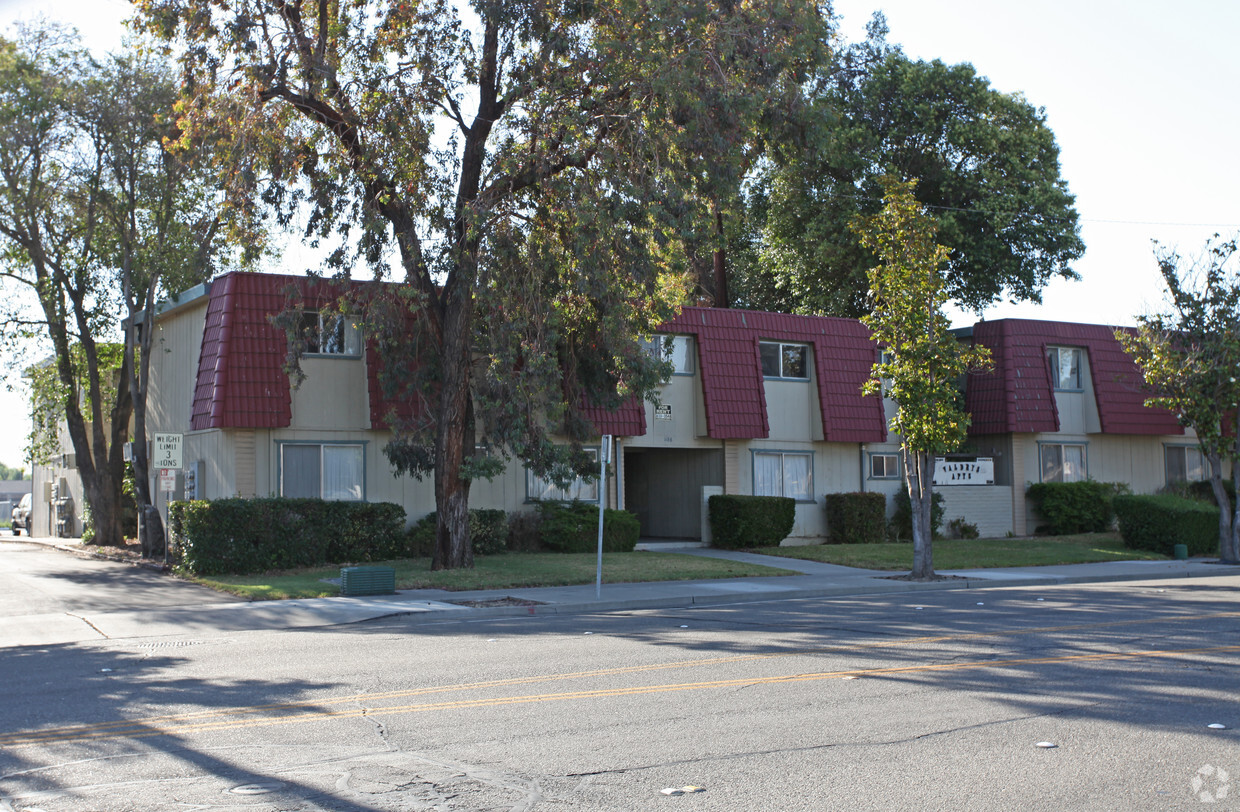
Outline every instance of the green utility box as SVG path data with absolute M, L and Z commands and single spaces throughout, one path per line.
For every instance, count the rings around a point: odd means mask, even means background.
M 393 567 L 375 566 L 355 566 L 341 568 L 340 596 L 353 596 L 391 594 L 395 592 L 395 576 Z

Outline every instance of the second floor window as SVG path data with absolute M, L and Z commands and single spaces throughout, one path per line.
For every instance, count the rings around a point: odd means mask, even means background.
M 301 335 L 305 344 L 305 353 L 310 354 L 356 356 L 361 354 L 360 334 L 355 323 L 348 317 L 342 314 L 324 314 L 317 311 L 309 311 L 301 315 Z
M 760 342 L 760 348 L 763 376 L 767 378 L 778 378 L 800 380 L 808 380 L 808 347 L 803 344 L 790 344 L 775 342 Z
M 662 360 L 670 362 L 673 367 L 673 375 L 692 375 L 695 371 L 695 360 L 696 356 L 693 336 L 675 336 L 656 334 L 652 338 L 641 341 L 642 347 L 649 354 Z
M 1078 391 L 1082 389 L 1081 364 L 1082 350 L 1078 348 L 1062 347 L 1048 347 L 1047 356 L 1050 367 L 1052 384 L 1055 390 L 1074 390 Z

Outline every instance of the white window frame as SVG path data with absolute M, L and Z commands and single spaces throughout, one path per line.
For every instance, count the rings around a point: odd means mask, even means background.
M 696 372 L 696 346 L 692 335 L 654 334 L 650 339 L 643 339 L 641 343 L 644 351 L 651 356 L 663 361 L 670 362 L 673 366 L 673 376 L 693 376 Z
M 1083 481 L 1088 479 L 1088 444 L 1083 442 L 1039 442 L 1039 482 L 1068 482 Z M 1066 475 L 1065 448 L 1080 449 L 1080 466 L 1081 470 L 1070 475 Z M 1059 460 L 1058 475 L 1047 478 L 1047 449 L 1058 449 Z
M 752 493 L 759 496 L 786 496 L 800 502 L 814 502 L 814 455 L 812 451 L 785 451 L 764 449 L 752 451 L 751 463 L 753 479 Z M 777 487 L 778 493 L 768 492 L 762 486 L 762 478 L 759 473 L 760 458 L 778 458 L 778 483 Z M 788 463 L 790 458 L 807 460 L 805 488 L 801 492 L 790 493 Z
M 1047 346 L 1047 358 L 1052 386 L 1055 391 L 1065 391 L 1076 392 L 1083 391 L 1084 385 L 1082 370 L 1085 353 L 1082 348 L 1062 346 Z M 1075 362 L 1073 368 L 1074 381 L 1070 380 L 1066 382 L 1073 385 L 1065 385 L 1062 373 L 1064 367 L 1063 362 L 1064 357 L 1075 357 Z
M 759 348 L 764 379 L 775 380 L 809 381 L 810 377 L 810 366 L 811 360 L 810 345 L 803 343 L 771 341 L 759 341 Z M 800 350 L 804 375 L 788 374 L 789 366 L 785 353 L 789 350 Z M 776 347 L 775 360 L 778 366 L 777 374 L 771 374 L 767 364 L 768 356 L 763 350 L 770 347 Z
M 1164 449 L 1164 471 L 1165 483 L 1169 485 L 1179 482 L 1197 482 L 1209 479 L 1209 462 L 1201 451 L 1199 446 L 1171 444 L 1165 444 Z M 1185 473 L 1183 478 L 1172 478 L 1170 462 L 1172 456 L 1177 454 L 1181 456 Z M 1191 465 L 1193 456 L 1195 456 L 1195 477 L 1194 469 Z
M 304 311 L 301 315 L 300 327 L 302 339 L 305 343 L 305 355 L 311 356 L 356 358 L 361 356 L 361 336 L 354 317 L 345 314 L 331 313 L 325 314 L 319 311 Z M 323 340 L 323 336 L 329 336 L 329 340 L 325 348 Z
M 900 476 L 900 454 L 896 452 L 869 452 L 869 479 L 878 480 L 898 480 Z M 876 473 L 875 463 L 879 460 L 883 460 L 882 473 Z
M 318 498 L 330 501 L 366 501 L 366 442 L 324 442 L 291 440 L 277 442 L 279 466 L 279 492 L 282 497 L 291 498 Z M 319 484 L 317 497 L 289 497 L 286 493 L 286 479 L 285 450 L 290 447 L 305 448 L 317 447 L 319 451 Z M 328 467 L 326 460 L 329 449 L 346 449 L 359 451 L 357 466 L 358 479 L 338 494 L 326 495 Z
M 527 502 L 553 501 L 562 502 L 578 501 L 588 503 L 597 503 L 599 499 L 599 478 L 587 483 L 580 475 L 565 489 L 552 482 L 537 475 L 527 468 L 526 475 Z M 590 454 L 597 465 L 598 455 L 598 448 L 586 448 L 586 453 Z

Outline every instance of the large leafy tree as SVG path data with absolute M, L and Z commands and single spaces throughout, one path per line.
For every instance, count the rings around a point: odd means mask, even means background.
M 826 22 L 817 5 L 783 0 L 544 3 L 527 0 L 475 0 L 465 12 L 441 0 L 398 2 L 319 0 L 138 0 L 152 29 L 181 43 L 188 99 L 187 128 L 202 120 L 230 122 L 241 160 L 232 186 L 241 205 L 269 204 L 285 218 L 303 201 L 310 205 L 308 237 L 333 240 L 332 262 L 345 271 L 359 257 L 381 276 L 393 262 L 398 286 L 347 305 L 360 312 L 383 359 L 386 384 L 411 407 L 390 418 L 395 435 L 386 452 L 398 470 L 433 475 L 438 524 L 434 568 L 472 565 L 466 512 L 471 479 L 497 471 L 497 458 L 514 453 L 534 470 L 560 480 L 594 468 L 581 444 L 592 432 L 583 405 L 608 407 L 649 390 L 663 370 L 634 341 L 670 316 L 685 294 L 690 247 L 710 242 L 712 183 L 735 175 L 755 122 L 769 110 L 800 101 L 800 81 L 822 61 Z M 205 88 L 220 91 L 224 100 L 209 103 L 196 94 Z
M 937 223 L 938 239 L 952 251 L 945 264 L 948 296 L 963 308 L 979 311 L 999 299 L 1038 301 L 1043 287 L 1052 277 L 1076 278 L 1070 264 L 1084 253 L 1073 198 L 1060 174 L 1058 148 L 1043 111 L 1018 94 L 998 92 L 971 65 L 912 60 L 885 41 L 886 24 L 877 17 L 865 42 L 841 50 L 830 66 L 813 100 L 820 123 L 814 139 L 797 151 L 773 149 L 763 171 L 751 185 L 749 224 L 758 247 L 755 263 L 737 266 L 737 290 L 747 303 L 778 310 L 859 317 L 866 311 L 866 273 L 875 257 L 847 227 L 854 217 L 872 215 L 881 207 L 881 177 L 887 172 L 920 179 L 915 194 Z
M 957 450 L 966 437 L 969 420 L 956 382 L 970 370 L 986 366 L 990 356 L 985 347 L 966 347 L 955 338 L 943 309 L 948 299 L 946 283 L 941 267 L 949 257 L 949 249 L 935 241 L 936 223 L 914 196 L 916 181 L 904 182 L 888 175 L 880 179 L 884 197 L 884 207 L 874 216 L 853 220 L 853 228 L 862 243 L 881 260 L 868 273 L 871 312 L 862 318 L 884 352 L 865 388 L 866 394 L 882 393 L 897 405 L 889 428 L 900 437 L 905 481 L 911 504 L 914 552 L 913 579 L 934 579 L 932 548 L 932 504 L 935 457 Z
M 16 41 L 0 40 L 0 242 L 4 248 L 1 276 L 9 293 L 3 324 L 5 339 L 51 348 L 53 373 L 38 390 L 49 401 L 35 405 L 39 412 L 65 421 L 99 544 L 122 544 L 121 498 L 125 467 L 122 447 L 129 438 L 131 416 L 137 416 L 138 441 L 144 438 L 145 393 L 151 330 L 140 331 L 139 310 L 149 316 L 157 296 L 207 278 L 224 248 L 212 199 L 212 176 L 191 169 L 184 155 L 172 156 L 165 144 L 180 137 L 169 116 L 177 92 L 166 65 L 132 52 L 94 61 L 78 47 L 75 35 L 55 26 L 23 29 Z M 136 496 L 144 505 L 150 502 L 143 441 L 135 445 Z M 124 344 L 116 342 L 127 316 Z
M 1196 258 L 1185 258 L 1174 250 L 1156 246 L 1156 258 L 1168 292 L 1169 310 L 1139 317 L 1136 331 L 1117 330 L 1116 337 L 1141 368 L 1145 382 L 1153 394 L 1146 405 L 1162 406 L 1176 413 L 1182 425 L 1193 429 L 1204 457 L 1209 461 L 1211 486 L 1219 509 L 1219 556 L 1225 563 L 1240 563 L 1240 495 L 1234 489 L 1229 493 L 1223 479 L 1224 463 L 1229 463 L 1234 479 L 1240 457 L 1240 436 L 1236 422 L 1240 401 L 1240 278 L 1235 263 L 1238 239 L 1221 240 L 1216 235 Z
M 168 63 L 148 53 L 132 52 L 114 55 L 94 67 L 81 84 L 78 120 L 99 155 L 97 248 L 101 272 L 112 281 L 124 317 L 123 368 L 129 372 L 128 387 L 133 396 L 133 454 L 134 496 L 143 515 L 143 550 L 149 554 L 161 551 L 164 537 L 160 514 L 152 508 L 152 484 L 147 455 L 147 396 L 156 304 L 162 297 L 182 291 L 256 252 L 260 234 L 244 229 L 228 228 L 220 217 L 218 180 L 211 164 L 209 144 L 185 138 L 176 125 L 174 111 L 179 89 Z

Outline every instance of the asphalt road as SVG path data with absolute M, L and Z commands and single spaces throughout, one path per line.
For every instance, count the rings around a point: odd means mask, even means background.
M 698 609 L 415 623 L 399 618 L 311 630 L 129 639 L 0 649 L 0 810 L 681 810 L 1109 810 L 1230 808 L 1240 799 L 1240 603 L 1231 578 L 984 590 L 742 604 Z M 688 786 L 703 791 L 665 795 Z

